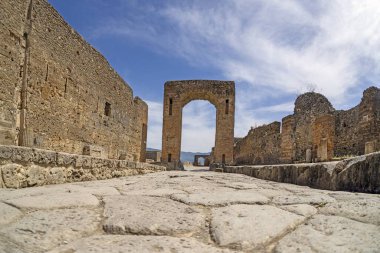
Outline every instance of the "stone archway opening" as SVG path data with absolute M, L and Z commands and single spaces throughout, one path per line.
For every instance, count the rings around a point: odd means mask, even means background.
M 216 107 L 208 101 L 204 100 L 194 100 L 185 105 L 182 110 L 182 126 L 181 133 L 182 131 L 181 140 L 181 161 L 183 162 L 187 161 L 194 164 L 194 159 L 191 155 L 207 155 L 215 145 L 216 121 Z M 202 166 L 204 163 L 204 157 L 199 157 L 199 163 L 202 159 Z M 188 152 L 195 153 L 190 155 Z
M 206 100 L 215 106 L 216 110 L 215 146 L 213 155 L 210 159 L 209 163 L 218 163 L 233 164 L 234 128 L 235 92 L 235 83 L 231 81 L 197 80 L 189 80 L 187 81 L 171 81 L 165 83 L 164 97 L 163 118 L 162 153 L 162 162 L 180 163 L 182 127 L 182 108 L 188 103 L 194 100 Z

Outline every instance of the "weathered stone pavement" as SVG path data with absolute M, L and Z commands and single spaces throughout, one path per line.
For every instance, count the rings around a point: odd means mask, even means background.
M 180 172 L 173 171 L 100 181 L 95 181 L 38 187 L 15 190 L 0 189 L 0 252 L 9 253 L 21 252 L 25 253 L 50 252 L 58 253 L 87 252 L 380 252 L 380 195 L 328 191 L 293 185 L 261 180 L 242 175 L 192 171 Z

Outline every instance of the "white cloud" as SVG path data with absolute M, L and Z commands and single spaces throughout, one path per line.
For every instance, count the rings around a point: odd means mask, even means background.
M 284 109 L 289 112 L 295 95 L 307 91 L 311 87 L 327 96 L 336 108 L 346 108 L 354 105 L 361 95 L 360 90 L 380 82 L 380 0 L 324 0 L 312 1 L 290 0 L 239 0 L 211 1 L 194 0 L 192 1 L 169 1 L 163 6 L 151 8 L 145 13 L 141 12 L 135 20 L 131 17 L 127 20 L 114 20 L 99 30 L 101 34 L 112 33 L 130 37 L 145 42 L 155 50 L 181 57 L 198 68 L 211 66 L 220 70 L 225 78 L 237 82 L 236 126 L 235 130 L 236 136 L 244 136 L 252 125 L 267 123 L 271 120 L 270 113 L 278 112 Z M 162 110 L 158 113 L 158 104 L 148 103 L 154 105 L 150 110 L 150 128 L 156 135 L 150 134 L 149 143 L 158 145 L 158 135 L 162 136 L 157 123 L 162 116 Z M 269 115 L 258 117 L 258 113 L 266 111 Z M 269 103 L 270 98 L 277 101 Z M 359 92 L 353 96 L 352 91 Z M 191 117 L 197 116 L 192 112 Z M 186 117 L 183 122 L 188 122 Z
M 148 132 L 147 145 L 150 149 L 151 148 L 161 149 L 162 128 L 162 124 L 163 110 L 162 103 L 160 103 L 152 101 L 146 101 L 148 105 L 149 110 L 148 113 Z

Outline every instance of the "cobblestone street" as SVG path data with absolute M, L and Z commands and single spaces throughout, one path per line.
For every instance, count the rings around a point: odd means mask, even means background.
M 21 252 L 29 253 L 38 252 L 210 252 L 258 252 L 380 252 L 380 196 L 360 193 L 336 192 L 313 189 L 305 187 L 261 180 L 242 175 L 219 173 L 204 171 L 200 168 L 193 168 L 189 171 L 164 172 L 100 181 L 95 181 L 38 187 L 15 190 L 0 189 L 0 252 L 8 253 Z

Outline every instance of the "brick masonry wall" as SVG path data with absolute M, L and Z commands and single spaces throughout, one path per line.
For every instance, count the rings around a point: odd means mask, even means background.
M 1 59 L 6 69 L 1 68 L 0 77 L 1 82 L 0 99 L 2 106 L 0 110 L 0 144 L 16 144 L 78 154 L 82 154 L 85 148 L 99 152 L 99 156 L 109 158 L 121 158 L 137 161 L 145 161 L 147 117 L 147 104 L 140 99 L 133 97 L 133 91 L 112 68 L 103 56 L 92 47 L 75 31 L 60 16 L 45 0 L 33 0 L 32 2 L 17 0 L 13 1 L 0 1 L 0 15 L 7 17 L 1 21 L 1 50 L 6 49 Z
M 166 170 L 165 167 L 151 164 L 122 160 L 106 159 L 87 156 L 64 153 L 26 147 L 0 145 L 0 188 L 20 188 L 43 185 L 96 180 L 105 179 L 157 172 Z

